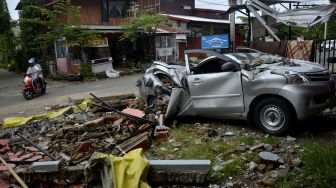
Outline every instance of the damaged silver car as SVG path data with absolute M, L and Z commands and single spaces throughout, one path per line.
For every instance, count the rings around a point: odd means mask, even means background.
M 331 76 L 328 70 L 319 64 L 300 60 L 287 59 L 279 56 L 262 53 L 234 53 L 222 54 L 207 50 L 186 50 L 185 55 L 185 62 L 178 64 L 172 64 L 160 62 L 155 62 L 137 82 L 139 89 L 140 96 L 150 104 L 159 97 L 163 98 L 169 102 L 166 114 L 166 118 L 190 116 L 199 116 L 224 119 L 246 119 L 264 131 L 270 134 L 283 134 L 297 120 L 302 120 L 312 116 L 327 108 L 333 108 L 335 104 L 335 81 Z

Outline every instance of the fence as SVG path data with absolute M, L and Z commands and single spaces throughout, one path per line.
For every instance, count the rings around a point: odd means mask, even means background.
M 330 73 L 335 74 L 336 74 L 336 48 L 335 50 L 336 44 L 336 39 L 329 39 L 325 40 L 319 41 L 314 41 L 313 49 L 314 49 L 313 57 L 313 61 L 320 64 L 329 69 Z

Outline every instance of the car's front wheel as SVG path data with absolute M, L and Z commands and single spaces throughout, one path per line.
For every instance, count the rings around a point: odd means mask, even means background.
M 285 101 L 278 98 L 272 97 L 268 98 L 266 98 L 262 100 L 258 103 L 256 105 L 253 114 L 254 121 L 257 127 L 258 127 L 265 132 L 270 134 L 277 135 L 282 134 L 287 131 L 289 127 L 293 122 L 295 119 L 295 115 L 293 114 L 291 109 L 289 105 Z

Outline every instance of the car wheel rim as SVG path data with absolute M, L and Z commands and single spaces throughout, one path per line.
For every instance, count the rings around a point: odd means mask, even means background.
M 275 131 L 281 129 L 285 123 L 286 119 L 283 110 L 277 106 L 273 105 L 268 105 L 264 107 L 263 107 L 260 114 L 260 119 L 263 126 L 269 130 Z

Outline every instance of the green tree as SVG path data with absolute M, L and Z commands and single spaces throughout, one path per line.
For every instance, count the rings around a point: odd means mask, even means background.
M 154 57 L 154 45 L 155 35 L 157 27 L 166 23 L 167 17 L 159 13 L 156 13 L 155 10 L 151 9 L 145 9 L 147 10 L 137 11 L 139 10 L 134 11 L 134 15 L 138 15 L 130 19 L 128 24 L 123 25 L 124 31 L 124 32 L 120 39 L 121 41 L 126 40 L 134 41 L 138 38 L 140 33 L 144 33 L 148 35 L 149 41 L 149 53 L 152 58 Z
M 292 36 L 294 37 L 303 36 L 305 39 L 310 40 L 323 40 L 324 36 L 324 23 L 321 23 L 309 28 L 296 27 L 292 26 Z M 336 21 L 332 20 L 329 20 L 328 23 L 327 34 L 327 38 L 335 38 L 336 36 Z M 280 29 L 277 34 L 281 39 L 286 39 L 287 35 L 288 37 L 289 30 L 287 26 L 285 26 Z
M 30 5 L 27 7 L 37 13 L 35 16 L 20 19 L 20 22 L 27 24 L 35 24 L 44 30 L 40 30 L 38 35 L 33 39 L 35 46 L 34 48 L 42 51 L 45 56 L 49 52 L 45 50 L 47 49 L 54 48 L 54 41 L 65 38 L 67 40 L 67 44 L 71 46 L 76 46 L 80 47 L 82 52 L 81 55 L 82 61 L 85 62 L 83 47 L 86 41 L 94 39 L 98 37 L 97 32 L 83 27 L 81 26 L 80 7 L 72 5 L 70 0 L 62 0 L 55 5 L 52 10 L 47 9 L 34 5 Z M 53 49 L 48 51 L 54 51 Z
M 5 0 L 0 0 L 0 63 L 6 66 L 6 65 L 11 63 L 14 57 L 15 47 L 15 38 L 14 34 L 12 30 L 12 26 L 15 24 L 11 20 L 8 9 L 7 4 Z
M 3 32 L 7 32 L 7 30 L 11 28 L 11 20 L 8 9 L 7 5 L 6 0 L 0 0 L 0 34 L 5 33 Z
M 38 40 L 37 38 L 42 31 L 43 31 L 42 27 L 40 27 L 40 25 L 36 23 L 32 23 L 22 22 L 21 20 L 27 19 L 36 18 L 41 16 L 39 12 L 32 7 L 37 5 L 37 4 L 36 0 L 20 0 L 20 4 L 19 4 L 21 8 L 20 15 L 19 23 L 20 29 L 20 37 L 19 35 L 21 49 L 17 51 L 16 60 L 16 62 L 21 71 L 25 71 L 26 70 L 28 66 L 27 62 L 30 57 L 34 57 L 38 58 L 43 57 L 41 49 L 36 47 L 38 44 Z

